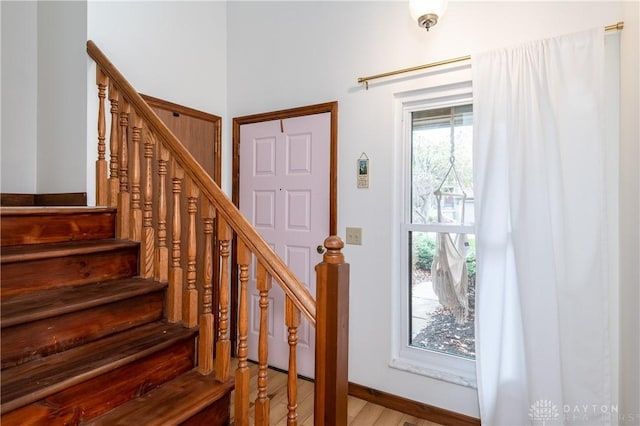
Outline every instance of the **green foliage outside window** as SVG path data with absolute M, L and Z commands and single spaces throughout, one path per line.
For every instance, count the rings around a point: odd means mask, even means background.
M 430 272 L 436 247 L 436 239 L 425 233 L 413 233 L 415 252 L 415 269 L 425 272 Z M 470 279 L 475 278 L 476 268 L 475 239 L 469 239 L 469 252 L 466 258 L 467 270 Z

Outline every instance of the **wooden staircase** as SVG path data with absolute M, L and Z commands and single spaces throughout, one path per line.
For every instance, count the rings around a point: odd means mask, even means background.
M 229 424 L 229 404 L 234 379 L 222 383 L 195 370 L 197 327 L 188 328 L 165 321 L 165 299 L 167 283 L 138 277 L 139 243 L 115 239 L 116 210 L 111 208 L 1 208 L 1 218 L 1 351 L 1 421 L 3 425 L 122 424 L 166 425 L 181 424 Z
M 123 425 L 229 424 L 231 418 L 236 426 L 270 425 L 268 334 L 271 326 L 269 318 L 271 285 L 283 289 L 286 303 L 284 320 L 289 348 L 287 399 L 287 425 L 297 425 L 297 360 L 298 328 L 303 315 L 315 329 L 314 424 L 318 426 L 346 425 L 347 419 L 349 268 L 341 251 L 344 245 L 338 236 L 327 237 L 322 262 L 316 265 L 316 294 L 315 298 L 133 87 L 92 41 L 87 42 L 87 53 L 95 61 L 98 104 L 97 128 L 96 193 L 96 208 L 1 208 L 2 269 L 1 298 L 2 366 L 0 408 L 2 425 L 100 424 Z M 249 285 L 252 276 L 259 291 L 258 309 L 257 378 L 253 386 L 249 365 Z

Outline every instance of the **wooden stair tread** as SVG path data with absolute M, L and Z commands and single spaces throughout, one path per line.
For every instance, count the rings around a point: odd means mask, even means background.
M 6 215 L 21 216 L 44 215 L 49 215 L 53 214 L 58 215 L 65 215 L 83 213 L 104 213 L 115 212 L 116 208 L 104 207 L 70 206 L 54 206 L 56 207 L 46 206 L 41 207 L 35 206 L 29 206 L 27 207 L 0 207 L 0 217 Z
M 128 402 L 89 422 L 85 425 L 130 425 L 133 418 L 136 423 L 148 426 L 174 424 L 180 424 L 207 407 L 211 402 L 217 400 L 232 390 L 234 383 L 233 378 L 223 383 L 216 381 L 213 373 L 207 376 L 199 374 L 196 370 L 192 370 L 148 393 Z
M 2 371 L 1 382 L 2 390 L 0 398 L 2 414 L 46 397 L 68 387 L 98 376 L 163 349 L 178 341 L 193 337 L 198 328 L 188 329 L 181 326 L 162 322 L 155 322 L 126 331 L 56 354 Z
M 109 239 L 107 240 L 84 240 L 43 244 L 11 246 L 2 247 L 0 254 L 0 263 L 4 264 L 25 261 L 77 255 L 82 254 L 94 253 L 112 251 L 125 248 L 139 247 L 139 243 L 123 240 Z
M 61 288 L 8 298 L 2 301 L 0 308 L 0 327 L 7 327 L 77 311 L 125 299 L 131 297 L 157 291 L 166 288 L 166 283 L 162 283 L 138 278 L 132 278 L 67 288 Z

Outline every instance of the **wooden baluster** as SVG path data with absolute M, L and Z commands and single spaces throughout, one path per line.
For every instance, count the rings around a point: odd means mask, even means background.
M 130 106 L 126 99 L 122 99 L 122 104 L 120 110 L 120 143 L 119 147 L 120 151 L 119 156 L 120 163 L 119 176 L 118 209 L 117 215 L 116 234 L 119 239 L 128 239 L 130 236 L 130 199 L 128 175 L 128 165 L 129 161 L 128 148 L 128 133 Z
M 268 314 L 269 302 L 268 295 L 272 285 L 271 277 L 261 263 L 258 263 L 257 270 L 257 288 L 259 292 L 260 322 L 258 345 L 258 363 L 257 394 L 255 402 L 255 421 L 256 425 L 269 425 L 270 411 L 270 401 L 267 392 L 268 368 Z
M 216 380 L 226 382 L 230 377 L 230 349 L 229 326 L 229 281 L 230 277 L 229 272 L 230 243 L 232 236 L 231 230 L 224 219 L 218 215 L 217 232 L 219 243 L 220 262 L 219 293 L 218 336 L 216 344 L 216 366 L 215 370 Z
M 289 356 L 287 389 L 288 403 L 287 425 L 297 425 L 297 362 L 296 358 L 298 337 L 297 333 L 300 322 L 300 312 L 288 296 L 286 296 L 285 319 L 288 330 Z
M 169 272 L 169 287 L 167 305 L 167 318 L 169 322 L 178 322 L 182 320 L 183 287 L 183 269 L 181 263 L 181 237 L 182 225 L 181 212 L 182 182 L 184 178 L 184 171 L 174 158 L 171 162 L 172 188 L 173 196 L 172 231 L 171 265 Z
M 323 242 L 327 250 L 323 256 L 323 262 L 316 266 L 316 293 L 317 305 L 316 326 L 314 420 L 315 426 L 341 426 L 347 424 L 348 372 L 348 334 L 349 312 L 349 264 L 345 263 L 341 249 L 345 246 L 338 236 L 330 236 Z
M 119 92 L 113 82 L 109 82 L 109 98 L 111 106 L 110 110 L 111 116 L 110 147 L 110 162 L 109 166 L 110 170 L 109 184 L 108 203 L 109 207 L 116 208 L 117 204 L 119 183 L 119 142 L 120 144 L 119 131 L 120 128 L 119 123 Z
M 198 341 L 199 347 L 198 365 L 200 374 L 209 374 L 214 370 L 213 354 L 214 332 L 214 319 L 212 311 L 213 297 L 212 287 L 213 277 L 213 228 L 215 212 L 212 204 L 205 199 L 200 212 L 203 220 L 204 244 L 203 271 L 203 304 L 199 322 L 199 339 Z
M 238 364 L 235 375 L 235 424 L 239 426 L 247 426 L 249 423 L 249 410 L 250 372 L 247 361 L 248 349 L 247 343 L 248 325 L 247 284 L 249 277 L 249 268 L 251 253 L 240 239 L 238 239 L 237 249 L 240 289 L 238 309 L 239 313 L 238 326 Z
M 183 301 L 183 321 L 186 327 L 191 328 L 197 326 L 198 294 L 196 284 L 197 273 L 196 268 L 197 249 L 196 230 L 196 222 L 197 204 L 199 193 L 199 189 L 190 177 L 186 179 L 186 188 L 188 199 L 188 205 L 187 209 L 189 217 L 188 221 L 187 240 L 187 269 L 186 273 L 187 289 L 186 296 Z
M 155 136 L 151 129 L 147 128 L 145 133 L 144 150 L 144 175 L 143 198 L 143 237 L 140 250 L 141 250 L 140 270 L 142 278 L 152 278 L 154 274 L 155 231 L 153 227 L 153 154 L 155 142 Z
M 105 106 L 106 90 L 108 82 L 108 78 L 99 67 L 96 67 L 96 83 L 98 87 L 98 96 L 99 100 L 98 111 L 98 158 L 96 162 L 96 206 L 108 206 L 108 187 L 107 164 L 105 155 L 106 151 L 106 146 L 105 142 L 106 136 L 106 127 Z
M 142 238 L 142 213 L 141 198 L 140 165 L 140 144 L 142 133 L 142 119 L 134 110 L 132 121 L 132 154 L 131 177 L 131 207 L 130 230 L 130 238 L 134 241 L 140 242 Z
M 158 208 L 157 231 L 157 245 L 155 259 L 155 280 L 162 282 L 168 282 L 168 249 L 166 244 L 167 230 L 166 218 L 167 214 L 166 184 L 167 166 L 169 158 L 169 153 L 166 147 L 161 142 L 158 147 L 158 152 L 159 156 L 158 163 Z

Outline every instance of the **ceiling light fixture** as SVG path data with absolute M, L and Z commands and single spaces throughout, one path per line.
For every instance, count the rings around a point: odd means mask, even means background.
M 447 0 L 409 0 L 410 13 L 412 17 L 418 24 L 422 28 L 424 28 L 428 31 L 431 27 L 435 26 L 446 10 L 447 4 Z

